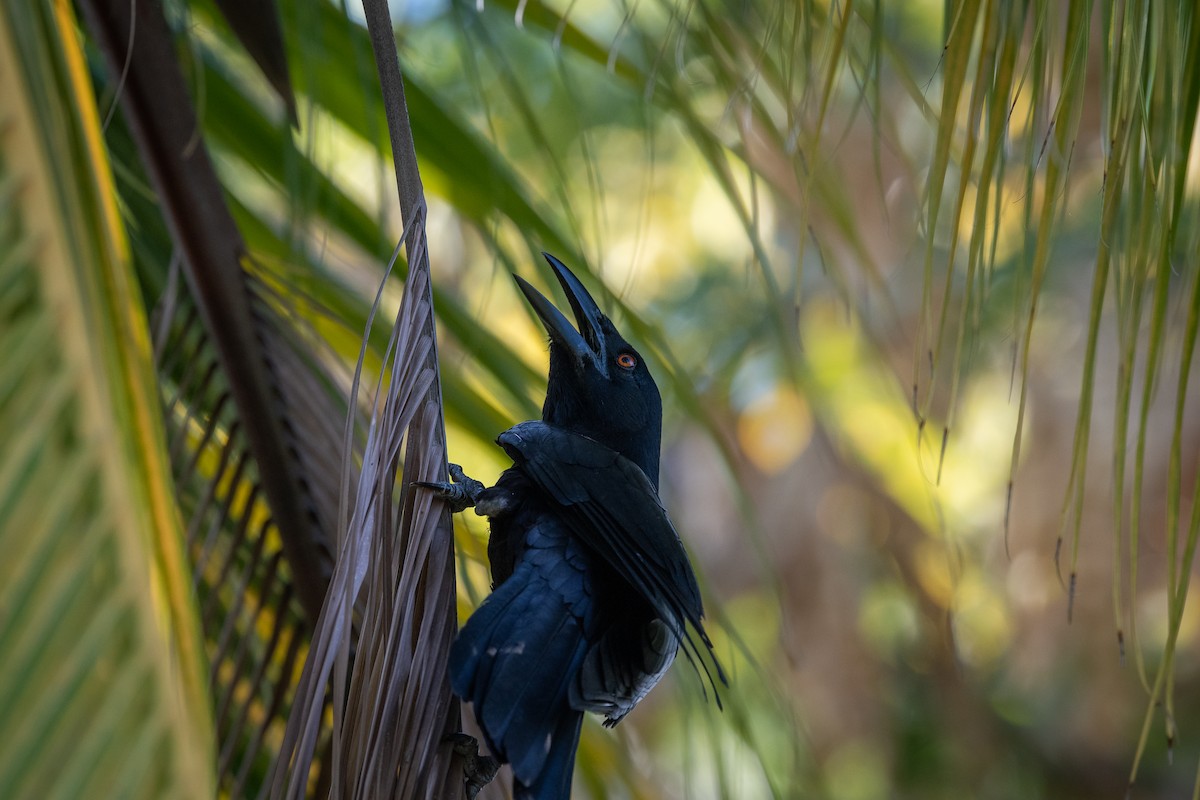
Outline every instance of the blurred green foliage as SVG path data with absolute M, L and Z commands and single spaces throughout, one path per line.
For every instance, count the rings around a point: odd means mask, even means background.
M 615 732 L 586 724 L 575 783 L 580 796 L 600 798 L 1086 798 L 1122 794 L 1140 758 L 1133 797 L 1178 797 L 1193 786 L 1200 690 L 1200 615 L 1185 601 L 1199 525 L 1196 401 L 1187 392 L 1200 304 L 1200 151 L 1194 133 L 1200 87 L 1200 20 L 1192 3 L 819 2 L 428 0 L 395 7 L 409 105 L 426 191 L 450 451 L 472 476 L 490 481 L 506 464 L 491 439 L 508 425 L 539 413 L 545 338 L 510 283 L 514 271 L 550 291 L 535 254 L 546 249 L 579 270 L 652 366 L 666 397 L 663 496 L 696 562 L 731 681 L 722 714 L 683 668 Z M 259 280 L 279 294 L 281 312 L 314 332 L 331 367 L 353 364 L 382 265 L 400 235 L 383 114 L 366 35 L 349 3 L 287 0 L 279 5 L 300 115 L 297 129 L 209 2 L 168 3 L 204 129 Z M 164 294 L 173 245 L 118 115 L 105 133 L 145 296 Z M 460 614 L 467 614 L 489 588 L 482 523 L 459 519 Z M 401 266 L 369 335 L 375 371 L 400 291 Z M 93 62 L 103 110 L 118 90 Z M 265 698 L 248 698 L 255 720 L 270 719 Z

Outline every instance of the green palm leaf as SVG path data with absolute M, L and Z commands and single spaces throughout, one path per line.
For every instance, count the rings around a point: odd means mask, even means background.
M 168 471 L 145 317 L 115 209 L 112 183 L 100 148 L 99 125 L 68 5 L 7 3 L 0 18 L 0 271 L 0 344 L 8 354 L 0 394 L 0 426 L 10 438 L 0 453 L 0 547 L 7 554 L 0 572 L 0 727 L 0 795 L 7 797 L 212 797 L 213 739 L 197 620 Z

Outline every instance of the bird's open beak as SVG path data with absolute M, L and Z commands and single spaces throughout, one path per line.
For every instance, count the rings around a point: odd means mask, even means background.
M 582 284 L 561 261 L 547 253 L 542 253 L 554 272 L 568 299 L 576 320 L 578 331 L 555 306 L 523 278 L 513 275 L 519 287 L 541 320 L 552 339 L 571 353 L 577 363 L 591 362 L 601 373 L 607 376 L 608 364 L 604 338 L 601 328 L 602 312 Z

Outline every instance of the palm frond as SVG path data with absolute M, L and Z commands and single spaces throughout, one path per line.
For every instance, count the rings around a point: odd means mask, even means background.
M 461 779 L 454 774 L 455 760 L 444 737 L 458 729 L 458 703 L 450 693 L 445 670 L 455 626 L 455 581 L 452 528 L 447 508 L 428 493 L 416 491 L 411 482 L 443 479 L 446 461 L 428 253 L 425 238 L 425 206 L 387 3 L 364 1 L 387 112 L 410 270 L 380 377 L 390 375 L 385 395 L 375 403 L 354 500 L 331 585 L 305 666 L 272 788 L 273 796 L 302 797 L 307 789 L 330 677 L 334 712 L 331 796 L 361 798 L 451 797 L 461 794 Z M 353 391 L 357 390 L 367 343 L 364 339 Z M 399 504 L 393 499 L 402 462 L 403 474 Z M 354 610 L 360 606 L 362 619 L 354 626 Z M 347 444 L 354 425 L 349 419 Z
M 264 351 L 242 265 L 246 248 L 225 203 L 222 190 L 203 144 L 194 140 L 197 122 L 161 8 L 147 3 L 137 7 L 103 1 L 84 4 L 93 34 L 107 57 L 112 74 L 127 76 L 119 94 L 139 150 L 155 183 L 183 257 L 188 282 L 238 408 L 248 443 L 259 463 L 273 465 L 259 474 L 296 579 L 298 597 L 313 619 L 319 611 L 328 577 L 328 529 L 322 529 L 306 485 L 316 485 L 323 477 L 302 474 L 296 460 L 287 456 L 300 421 L 292 418 L 276 399 L 283 396 L 272 364 Z
M 340 423 L 347 413 L 332 367 L 297 307 L 302 298 L 285 298 L 272 288 L 270 274 L 249 258 L 203 144 L 194 139 L 196 119 L 159 6 L 97 3 L 87 5 L 95 34 L 107 55 L 114 75 L 123 73 L 130 29 L 136 31 L 120 95 L 136 146 L 158 191 L 179 251 L 171 255 L 146 251 L 150 282 L 168 285 L 158 322 L 161 381 L 171 423 L 173 462 L 188 523 L 189 548 L 202 605 L 217 712 L 220 782 L 230 792 L 255 791 L 269 771 L 275 754 L 271 742 L 281 735 L 297 674 L 294 666 L 319 611 L 331 568 L 341 458 Z M 187 280 L 164 281 L 152 271 L 172 260 Z M 158 212 L 150 207 L 137 225 L 153 229 Z M 113 126 L 114 144 L 123 144 L 121 126 Z M 153 247 L 153 237 L 143 237 L 142 248 Z
M 100 148 L 100 127 L 69 5 L 8 3 L 0 11 L 0 287 L 0 337 L 7 352 L 22 354 L 6 363 L 0 402 L 0 427 L 11 437 L 0 456 L 0 544 L 8 555 L 0 579 L 0 720 L 6 735 L 0 759 L 0 794 L 7 796 L 214 796 L 212 723 L 202 665 L 203 655 L 179 519 L 174 506 L 151 364 L 147 325 L 114 203 L 115 193 Z

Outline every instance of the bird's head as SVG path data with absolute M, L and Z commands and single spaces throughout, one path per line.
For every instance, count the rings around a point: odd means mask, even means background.
M 662 409 L 659 391 L 642 358 L 602 312 L 578 279 L 555 257 L 543 253 L 563 289 L 573 312 L 577 328 L 545 297 L 519 276 L 515 276 L 518 285 L 550 335 L 550 365 L 543 421 L 592 438 L 617 451 L 638 465 L 656 486 L 658 482 Z

